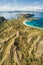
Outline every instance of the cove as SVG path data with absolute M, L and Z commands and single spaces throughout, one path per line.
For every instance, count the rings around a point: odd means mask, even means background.
M 40 19 L 29 21 L 31 20 L 27 20 L 24 22 L 23 23 L 28 26 L 36 28 L 40 28 L 43 29 L 43 18 L 38 18 Z

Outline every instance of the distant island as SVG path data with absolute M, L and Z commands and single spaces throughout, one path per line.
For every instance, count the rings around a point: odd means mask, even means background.
M 33 14 L 20 14 L 22 15 L 17 15 L 19 19 L 19 17 L 29 18 L 35 15 Z M 6 19 L 4 17 L 0 17 L 0 24 L 2 24 Z M 8 12 L 10 12 L 9 10 Z
M 35 15 L 33 14 L 23 14 L 23 17 L 28 18 L 33 17 Z

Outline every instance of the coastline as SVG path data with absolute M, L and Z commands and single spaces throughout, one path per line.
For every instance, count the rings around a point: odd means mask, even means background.
M 43 28 L 40 28 L 35 26 L 31 26 L 25 23 L 27 20 L 26 20 L 22 23 L 25 25 L 30 27 L 35 28 L 42 30 L 43 30 Z

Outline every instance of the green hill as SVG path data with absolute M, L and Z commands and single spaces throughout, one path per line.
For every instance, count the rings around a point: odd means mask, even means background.
M 19 17 L 21 18 L 11 20 L 7 20 L 7 23 L 6 21 L 2 23 L 2 25 L 0 27 L 0 65 L 43 65 L 43 30 L 35 28 L 29 27 L 24 25 L 23 22 L 28 18 Z

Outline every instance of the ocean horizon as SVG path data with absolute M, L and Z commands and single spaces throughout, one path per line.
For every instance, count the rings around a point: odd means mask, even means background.
M 18 14 L 34 14 L 34 18 L 35 16 L 37 18 L 38 16 L 38 18 L 43 17 L 43 12 L 39 12 L 31 11 L 0 11 L 0 17 L 5 17 L 7 19 L 11 19 L 18 18 Z
M 38 20 L 37 21 L 33 20 L 32 22 L 27 21 L 24 23 L 28 26 L 40 28 L 43 28 L 43 12 L 39 12 L 31 11 L 2 11 L 4 12 L 0 12 L 0 17 L 4 17 L 4 18 L 9 20 L 16 19 L 18 18 L 20 14 L 33 14 L 35 15 L 29 18 L 37 18 Z

